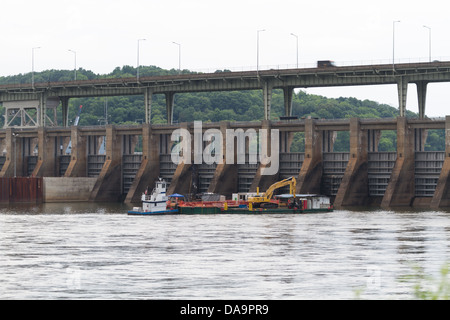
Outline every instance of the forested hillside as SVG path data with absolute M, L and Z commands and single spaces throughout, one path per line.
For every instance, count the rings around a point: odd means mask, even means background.
M 186 93 L 175 95 L 174 122 L 187 122 L 196 120 L 216 122 L 221 121 L 251 121 L 260 120 L 264 117 L 262 90 L 247 91 Z M 388 105 L 368 100 L 362 101 L 351 97 L 334 99 L 316 95 L 307 94 L 300 90 L 294 93 L 293 100 L 293 115 L 300 117 L 308 116 L 327 119 L 336 119 L 356 117 L 365 118 L 396 118 L 399 110 Z M 69 122 L 74 120 L 79 106 L 83 105 L 81 117 L 79 125 L 103 125 L 107 122 L 111 124 L 128 124 L 141 123 L 145 119 L 144 100 L 143 96 L 130 96 L 91 98 L 76 98 L 69 100 Z M 100 75 L 81 68 L 77 70 L 77 80 L 136 77 L 136 68 L 129 66 L 115 68 L 110 74 Z M 42 72 L 35 73 L 35 82 L 47 82 L 70 81 L 74 79 L 74 70 L 47 70 Z M 165 95 L 153 95 L 151 122 L 155 124 L 166 123 Z M 284 99 L 282 90 L 274 90 L 272 100 L 271 119 L 278 119 L 284 112 Z M 444 134 L 438 130 L 429 133 L 427 144 L 427 150 L 443 150 Z M 139 73 L 141 77 L 163 75 L 178 74 L 178 69 L 166 70 L 152 66 L 141 66 Z M 383 132 L 379 147 L 381 151 L 393 151 L 396 147 L 396 132 Z M 31 83 L 31 73 L 0 77 L 0 84 L 25 83 Z M 340 133 L 335 144 L 335 151 L 348 151 L 348 133 Z M 303 151 L 304 146 L 301 133 L 294 138 L 292 151 Z M 417 117 L 414 113 L 407 111 L 407 117 Z M 182 73 L 191 73 L 188 69 Z M 0 106 L 0 113 L 3 114 L 3 110 Z M 3 127 L 3 116 L 0 123 Z

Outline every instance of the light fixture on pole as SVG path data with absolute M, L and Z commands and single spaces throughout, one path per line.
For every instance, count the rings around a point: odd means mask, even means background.
M 137 81 L 139 81 L 139 59 L 140 45 L 140 41 L 144 41 L 147 39 L 138 39 L 137 42 Z
M 431 56 L 431 27 L 429 27 L 425 25 L 423 27 L 428 29 L 429 31 L 429 61 L 430 63 L 432 59 Z
M 179 60 L 178 63 L 179 61 L 178 65 L 179 63 L 178 69 L 178 73 L 181 74 L 181 44 L 180 44 L 176 42 L 171 42 L 174 44 L 178 46 L 178 59 Z
M 393 71 L 395 71 L 395 25 L 396 23 L 400 23 L 400 21 L 393 21 L 393 62 L 392 60 L 393 67 Z
M 264 29 L 260 30 L 257 30 L 257 72 L 259 72 L 259 33 L 262 32 L 267 31 Z
M 290 34 L 296 38 L 296 46 L 297 50 L 296 54 L 297 64 L 296 66 L 298 70 L 299 65 L 298 60 L 299 62 L 299 50 L 298 52 L 299 48 L 298 37 L 296 34 L 292 33 Z
M 77 78 L 77 55 L 76 51 L 69 49 L 67 50 L 73 53 L 74 53 L 74 79 L 76 82 Z
M 34 89 L 34 52 L 36 49 L 40 49 L 42 47 L 36 47 L 32 48 L 32 86 Z

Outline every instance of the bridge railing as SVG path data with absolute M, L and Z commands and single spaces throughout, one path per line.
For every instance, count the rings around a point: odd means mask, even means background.
M 286 64 L 250 66 L 221 67 L 211 68 L 198 68 L 190 69 L 190 71 L 202 73 L 227 72 L 228 71 L 235 72 L 273 70 L 298 69 L 317 68 L 317 60 L 305 63 L 298 64 Z M 334 61 L 334 65 L 339 67 L 373 65 L 392 64 L 392 59 L 372 59 L 370 60 L 356 60 L 338 61 Z M 407 58 L 396 58 L 394 62 L 398 64 L 405 63 L 423 63 L 430 62 L 430 57 L 411 57 Z M 446 56 L 436 56 L 432 57 L 432 61 L 449 61 L 450 57 Z

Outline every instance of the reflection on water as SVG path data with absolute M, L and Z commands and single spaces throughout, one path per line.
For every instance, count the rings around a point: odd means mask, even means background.
M 432 275 L 437 275 L 444 263 L 449 262 L 450 244 L 450 213 L 441 212 L 336 211 L 331 213 L 298 215 L 231 215 L 127 216 L 128 205 L 113 203 L 50 204 L 0 207 L 0 298 L 5 299 L 282 299 L 354 299 L 357 292 L 361 292 L 360 297 L 370 299 L 412 299 L 412 284 L 399 281 L 400 277 L 412 273 L 412 267 L 419 266 Z

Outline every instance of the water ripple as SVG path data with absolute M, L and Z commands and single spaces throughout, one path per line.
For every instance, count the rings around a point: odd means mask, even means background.
M 450 222 L 448 213 L 415 212 L 401 213 L 382 211 L 359 212 L 339 211 L 325 214 L 303 215 L 287 215 L 227 216 L 211 215 L 140 217 L 126 215 L 123 205 L 79 204 L 67 205 L 53 204 L 30 208 L 25 207 L 0 209 L 0 298 L 5 299 L 348 299 L 355 298 L 357 290 L 362 290 L 362 297 L 370 299 L 394 299 L 411 298 L 411 284 L 399 283 L 398 277 L 411 273 L 411 265 L 417 265 L 436 275 L 441 267 L 450 258 Z

